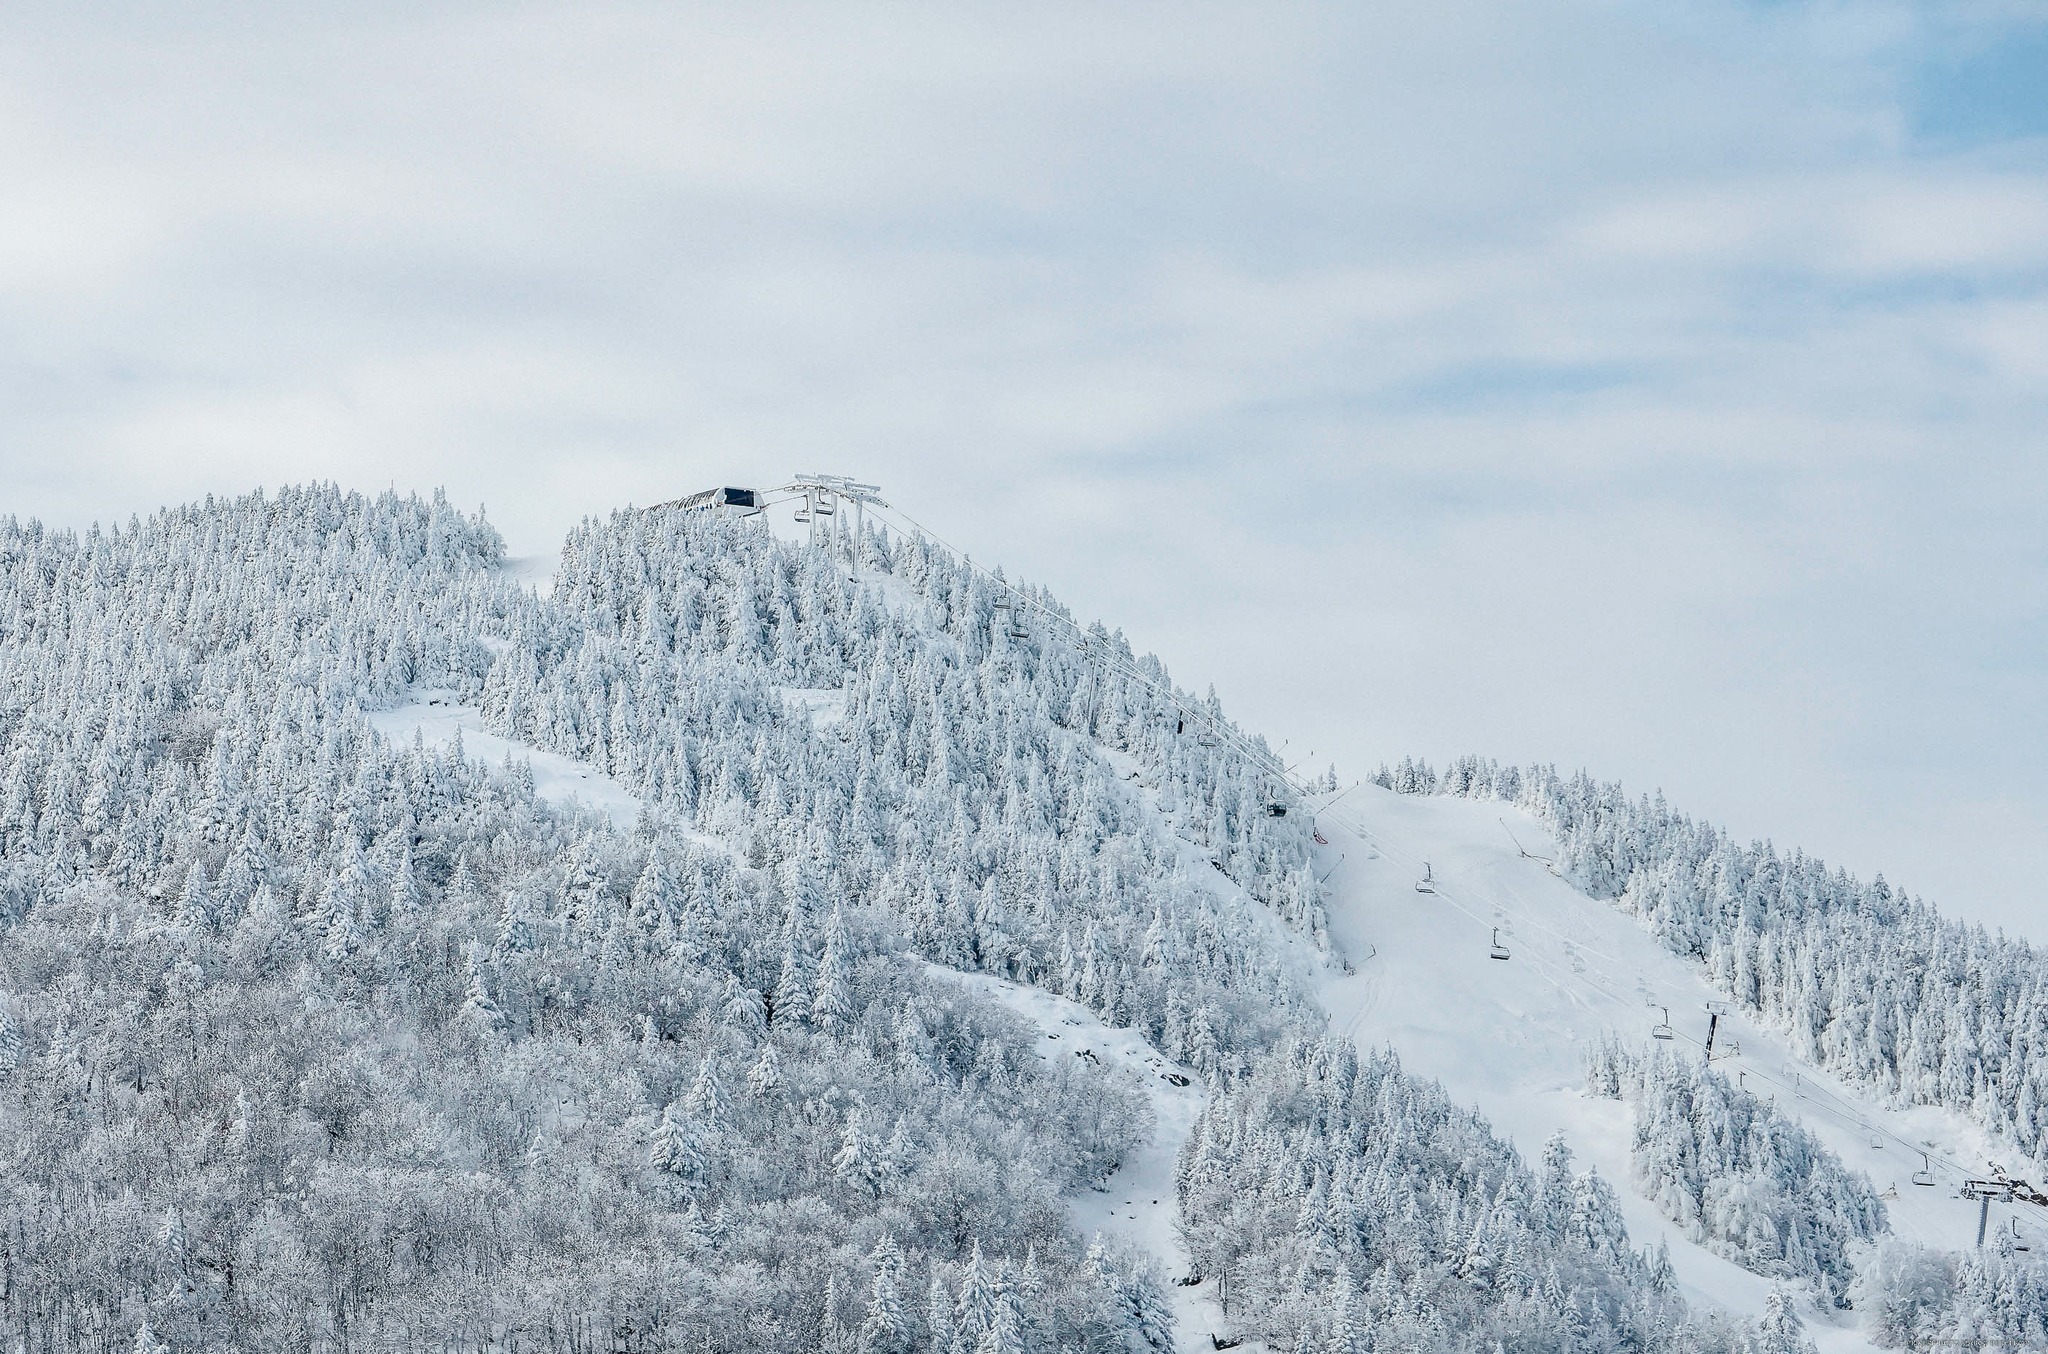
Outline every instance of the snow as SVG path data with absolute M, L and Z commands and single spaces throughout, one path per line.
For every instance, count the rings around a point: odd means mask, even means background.
M 1392 1045 L 1410 1072 L 1440 1081 L 1454 1100 L 1474 1106 L 1532 1162 L 1551 1133 L 1563 1131 L 1581 1166 L 1592 1165 L 1615 1185 L 1633 1239 L 1646 1247 L 1664 1238 L 1688 1302 L 1759 1316 L 1772 1284 L 1688 1241 L 1632 1187 L 1628 1107 L 1584 1094 L 1580 1051 L 1610 1029 L 1643 1042 L 1666 1007 L 1682 1048 L 1698 1053 L 1713 992 L 1690 963 L 1668 953 L 1612 903 L 1588 898 L 1544 867 L 1555 846 L 1534 819 L 1503 803 L 1356 788 L 1317 819 L 1330 844 L 1318 850 L 1317 873 L 1329 872 L 1331 943 L 1353 971 L 1321 963 L 1309 945 L 1210 866 L 1208 854 L 1181 836 L 1136 759 L 1084 739 L 1181 851 L 1185 875 L 1260 918 L 1276 951 L 1314 972 L 1332 1027 L 1366 1046 Z M 1893 1230 L 1901 1238 L 1954 1249 L 1973 1241 L 1978 1206 L 1955 1196 L 1963 1171 L 1983 1175 L 2000 1149 L 1959 1115 L 1929 1108 L 1895 1110 L 1795 1059 L 1780 1033 L 1736 1015 L 1722 1017 L 1716 1046 L 1741 1052 L 1715 1065 L 1778 1104 L 1884 1192 Z M 1076 1231 L 1118 1236 L 1157 1259 L 1169 1281 L 1189 1272 L 1176 1221 L 1173 1164 L 1204 1101 L 1200 1079 L 1169 1064 L 1141 1039 L 1061 997 L 982 974 L 933 969 L 1020 1014 L 1044 1032 L 1048 1050 L 1088 1051 L 1144 1086 L 1156 1116 L 1153 1136 L 1101 1188 L 1069 1200 Z M 443 691 L 423 691 L 371 721 L 390 738 L 445 747 L 459 730 L 471 757 L 527 760 L 542 798 L 596 808 L 628 827 L 640 813 L 640 800 L 589 765 L 485 732 L 480 714 Z M 1201 1349 L 1224 1324 L 1202 1289 L 1168 1284 L 1181 1349 Z M 1803 1303 L 1809 1334 L 1824 1351 L 1871 1349 L 1852 1313 L 1823 1312 Z M 785 687 L 779 696 L 821 730 L 844 718 L 844 691 Z M 928 621 L 923 603 L 898 579 L 862 570 L 891 606 Z M 507 561 L 508 573 L 543 590 L 550 584 L 555 560 Z M 1935 1154 L 1937 1189 L 1910 1185 L 1922 1142 Z M 1512 954 L 1505 963 L 1487 957 L 1495 927 Z M 1426 860 L 1438 885 L 1433 895 L 1413 888 Z M 2005 1224 L 2015 1210 L 1994 1208 L 1994 1222 Z
M 786 704 L 805 713 L 814 729 L 829 728 L 843 719 L 846 711 L 846 693 L 839 689 L 805 688 L 786 687 L 777 689 Z
M 459 703 L 452 691 L 422 688 L 398 706 L 368 714 L 371 725 L 395 744 L 409 744 L 416 731 L 430 749 L 450 746 L 459 731 L 467 757 L 496 765 L 510 758 L 530 764 L 537 795 L 551 804 L 566 805 L 573 802 L 605 814 L 616 828 L 631 828 L 641 812 L 642 801 L 618 782 L 588 764 L 486 731 L 480 710 Z
M 1045 1033 L 1049 1057 L 1091 1054 L 1107 1067 L 1124 1071 L 1145 1091 L 1154 1114 L 1154 1134 L 1101 1185 L 1069 1201 L 1070 1214 L 1080 1235 L 1118 1237 L 1158 1260 L 1175 1317 L 1176 1348 L 1186 1351 L 1210 1349 L 1209 1333 L 1225 1329 L 1221 1315 L 1203 1287 L 1172 1282 L 1188 1275 L 1191 1263 L 1178 1231 L 1174 1176 L 1178 1156 L 1207 1100 L 1202 1082 L 1191 1070 L 1170 1062 L 1133 1031 L 1109 1026 L 1087 1008 L 1055 994 L 981 973 L 959 971 L 924 962 L 927 972 L 960 983 L 1024 1017 Z
M 516 582 L 533 590 L 537 596 L 544 598 L 552 596 L 560 563 L 560 551 L 552 553 L 505 558 L 501 566 L 502 571 Z
M 1665 1237 L 1686 1298 L 1747 1315 L 1761 1314 L 1770 1283 L 1684 1239 L 1631 1185 L 1628 1107 L 1583 1093 L 1581 1049 L 1610 1029 L 1645 1044 L 1664 1006 L 1679 1037 L 1670 1046 L 1699 1053 L 1707 1029 L 1706 1003 L 1719 997 L 1689 963 L 1667 952 L 1614 904 L 1589 898 L 1518 851 L 1509 833 L 1535 857 L 1553 853 L 1550 837 L 1530 817 L 1497 802 L 1394 794 L 1367 784 L 1318 818 L 1330 845 L 1319 849 L 1319 872 L 1335 868 L 1328 907 L 1333 942 L 1354 962 L 1355 974 L 1327 969 L 1320 994 L 1335 1027 L 1367 1046 L 1392 1045 L 1412 1073 L 1439 1080 L 1456 1100 L 1475 1105 L 1532 1162 L 1551 1133 L 1563 1131 L 1581 1166 L 1591 1163 L 1616 1186 L 1633 1239 L 1643 1246 Z M 1898 1198 L 1885 1201 L 1896 1236 L 1956 1250 L 1974 1242 L 1978 1206 L 1955 1196 L 1961 1177 L 1942 1157 L 1981 1175 L 1997 1149 L 1960 1116 L 1925 1107 L 1899 1112 L 1794 1059 L 1783 1036 L 1738 1016 L 1722 1016 L 1716 1050 L 1739 1046 L 1740 1056 L 1715 1059 L 1715 1067 L 1788 1111 L 1882 1192 L 1896 1183 Z M 1856 1313 L 1817 1312 L 1809 1302 L 1800 1312 L 1822 1351 L 1872 1349 L 1856 1328 Z M 1909 1177 L 1921 1164 L 1916 1145 L 1932 1140 L 1938 1188 L 1915 1188 Z M 1488 958 L 1495 926 L 1512 955 L 1505 963 Z M 1426 860 L 1438 884 L 1433 896 L 1414 889 Z M 2016 1210 L 1993 1207 L 1994 1226 L 2000 1224 Z M 1884 1139 L 1875 1151 L 1869 1125 Z

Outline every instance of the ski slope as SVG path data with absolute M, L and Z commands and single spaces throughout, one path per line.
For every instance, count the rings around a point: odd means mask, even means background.
M 1533 819 L 1498 802 L 1394 794 L 1368 783 L 1319 814 L 1321 870 L 1329 871 L 1331 938 L 1356 971 L 1328 970 L 1320 994 L 1335 1028 L 1365 1045 L 1392 1045 L 1410 1071 L 1440 1081 L 1456 1100 L 1475 1105 L 1531 1161 L 1552 1132 L 1563 1131 L 1581 1166 L 1591 1163 L 1617 1187 L 1632 1237 L 1641 1246 L 1665 1236 L 1686 1299 L 1749 1315 L 1761 1313 L 1770 1283 L 1686 1240 L 1631 1184 L 1628 1106 L 1582 1093 L 1581 1050 L 1609 1029 L 1646 1045 L 1664 1007 L 1678 1037 L 1669 1046 L 1704 1057 L 1708 1002 L 1719 998 L 1691 964 L 1663 950 L 1636 921 L 1608 902 L 1590 899 L 1546 869 L 1555 844 Z M 1956 1197 L 1964 1172 L 1982 1175 L 2001 1154 L 1979 1129 L 1955 1114 L 1931 1108 L 1890 1110 L 1794 1058 L 1780 1033 L 1725 1014 L 1716 1037 L 1716 1069 L 1792 1114 L 1883 1193 L 1895 1235 L 1954 1250 L 1974 1243 L 1979 1205 Z M 1867 1350 L 1854 1313 L 1818 1312 L 1809 1302 L 1800 1311 L 1822 1350 Z M 2048 1246 L 2048 1230 L 2036 1209 L 1993 1205 L 1993 1226 L 2019 1225 L 2036 1246 Z M 1923 1189 L 1910 1183 L 1927 1145 L 1937 1186 Z M 1433 895 L 1415 889 L 1426 861 L 1436 882 Z M 1496 926 L 1510 958 L 1489 957 Z
M 1085 1007 L 1055 994 L 981 973 L 965 972 L 919 961 L 932 976 L 956 982 L 1012 1010 L 1037 1026 L 1046 1039 L 1044 1057 L 1081 1056 L 1128 1076 L 1146 1094 L 1154 1116 L 1153 1135 L 1101 1185 L 1069 1200 L 1069 1214 L 1080 1237 L 1118 1237 L 1158 1260 L 1175 1320 L 1175 1347 L 1182 1351 L 1212 1350 L 1211 1333 L 1226 1328 L 1206 1289 L 1173 1283 L 1188 1273 L 1191 1264 L 1178 1230 L 1174 1175 L 1178 1155 L 1206 1103 L 1202 1082 L 1190 1070 L 1169 1062 L 1132 1030 L 1109 1026 Z

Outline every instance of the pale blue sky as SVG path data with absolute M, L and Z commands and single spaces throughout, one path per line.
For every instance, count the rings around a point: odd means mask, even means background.
M 1926 891 L 1947 908 L 2048 936 L 2048 613 L 2048 5 L 1457 3 L 1403 6 L 217 5 L 203 22 L 156 5 L 9 6 L 0 46 L 0 507 L 76 525 L 206 493 L 319 476 L 365 487 L 446 485 L 535 552 L 583 513 L 812 468 L 865 476 L 934 528 L 1123 627 L 1258 728 L 1357 770 L 1405 751 L 1583 763 L 1730 824 Z

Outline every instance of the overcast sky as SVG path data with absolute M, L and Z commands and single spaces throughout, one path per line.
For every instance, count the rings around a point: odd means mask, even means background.
M 1518 3 L 641 6 L 315 5 L 9 4 L 0 29 L 0 509 L 72 526 L 295 479 L 432 489 L 487 507 L 518 553 L 549 551 L 581 514 L 810 469 L 856 475 L 977 557 L 1049 584 L 1271 737 L 1357 772 L 1404 752 L 1545 760 L 1664 790 L 1685 809 L 1926 893 L 1948 910 L 2048 936 L 2048 6 L 2018 3 Z

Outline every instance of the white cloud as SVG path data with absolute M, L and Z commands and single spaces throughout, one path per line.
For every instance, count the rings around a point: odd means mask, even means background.
M 1968 854 L 1985 916 L 2041 868 L 2040 838 L 1981 828 L 2048 805 L 2028 681 L 2048 652 L 2041 596 L 2048 202 L 2038 147 L 1924 149 L 1915 141 L 1911 60 L 2028 16 L 1868 6 L 1590 5 L 1518 6 L 477 6 L 223 9 L 207 22 L 163 8 L 11 10 L 0 34 L 0 490 L 8 508 L 77 523 L 290 477 L 451 489 L 535 551 L 586 512 L 819 465 L 861 473 L 979 556 L 1051 581 L 1276 732 L 1353 765 L 1409 750 L 1551 757 L 1668 788 L 1744 830 L 1823 847 L 1865 871 Z M 1926 806 L 1986 801 L 1981 819 Z

